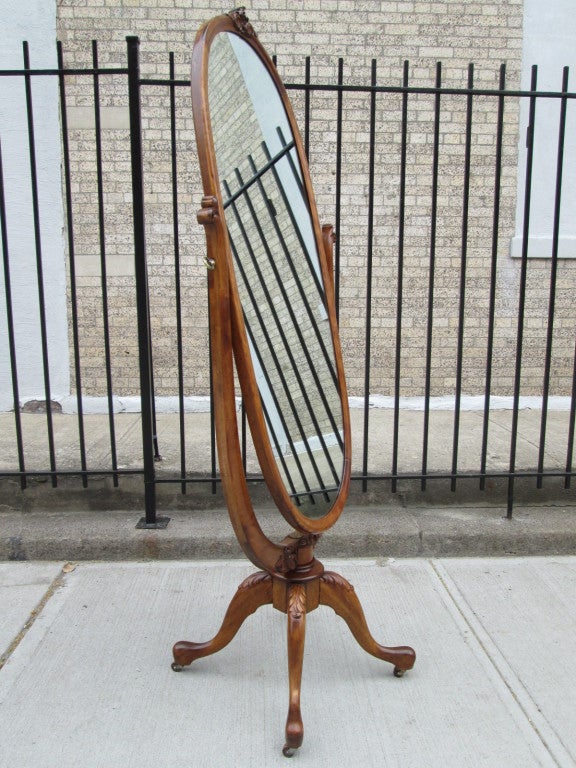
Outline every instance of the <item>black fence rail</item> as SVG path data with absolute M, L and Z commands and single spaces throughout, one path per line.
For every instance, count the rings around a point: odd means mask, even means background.
M 313 170 L 330 156 L 329 184 L 320 184 L 319 197 L 331 195 L 335 231 L 335 280 L 338 311 L 346 355 L 363 353 L 363 370 L 350 387 L 362 399 L 361 464 L 352 477 L 366 491 L 373 479 L 388 480 L 394 493 L 402 481 L 417 480 L 425 490 L 430 480 L 445 480 L 453 491 L 459 481 L 475 482 L 484 491 L 489 478 L 506 482 L 508 516 L 512 515 L 517 479 L 534 478 L 534 489 L 541 488 L 545 478 L 558 478 L 569 489 L 572 480 L 576 395 L 575 314 L 570 300 L 558 308 L 558 293 L 573 291 L 574 272 L 569 260 L 559 258 L 567 119 L 576 94 L 570 91 L 566 67 L 560 91 L 538 91 L 535 66 L 529 90 L 508 89 L 504 64 L 493 87 L 477 87 L 472 64 L 464 88 L 443 84 L 441 63 L 436 66 L 434 85 L 410 84 L 408 61 L 396 85 L 379 85 L 375 60 L 368 85 L 345 84 L 343 59 L 338 62 L 336 83 L 312 83 L 309 58 L 303 82 L 288 85 L 301 116 L 304 140 Z M 115 487 L 126 474 L 142 477 L 145 499 L 145 526 L 158 526 L 156 491 L 159 483 L 177 484 L 184 495 L 190 483 L 207 483 L 214 491 L 218 478 L 213 425 L 203 475 L 190 473 L 187 464 L 185 319 L 188 309 L 182 283 L 182 193 L 179 177 L 183 151 L 191 152 L 190 143 L 178 139 L 182 111 L 178 95 L 191 84 L 175 77 L 174 55 L 169 55 L 166 78 L 142 78 L 138 38 L 127 38 L 127 67 L 99 67 L 97 43 L 92 44 L 92 68 L 66 69 L 62 47 L 58 45 L 56 69 L 31 69 L 27 44 L 23 48 L 23 68 L 0 71 L 0 83 L 16 79 L 23 89 L 28 142 L 21 161 L 29 173 L 36 271 L 31 281 L 38 298 L 48 465 L 29 466 L 23 418 L 11 269 L 10 217 L 2 155 L 6 137 L 0 136 L 0 217 L 3 259 L 6 366 L 11 372 L 13 436 L 17 466 L 0 469 L 0 477 L 17 479 L 24 490 L 31 477 L 47 477 L 55 488 L 64 476 L 76 476 L 86 488 L 92 477 L 112 477 Z M 101 122 L 101 85 L 112 77 L 124 82 L 129 113 L 129 162 L 132 178 L 125 178 L 125 194 L 130 197 L 131 240 L 135 270 L 132 285 L 138 344 L 138 378 L 133 391 L 140 398 L 142 466 L 127 468 L 119 463 L 116 429 L 114 364 L 109 324 L 115 300 L 108 294 L 109 236 L 104 185 L 106 149 Z M 41 222 L 51 211 L 41 210 L 37 174 L 41 142 L 37 136 L 33 83 L 47 77 L 58 82 L 72 380 L 76 401 L 78 466 L 59 468 L 54 436 L 50 358 L 59 355 L 51 346 L 46 318 L 46 279 Z M 85 387 L 76 257 L 78 196 L 71 170 L 68 86 L 79 79 L 92 80 L 94 149 L 101 312 L 109 467 L 91 468 L 86 443 Z M 171 477 L 157 473 L 161 450 L 157 434 L 154 313 L 150 284 L 148 212 L 145 171 L 148 147 L 143 141 L 143 97 L 159 99 L 168 136 L 161 145 L 168 165 L 170 222 L 163 239 L 170 241 L 171 263 L 163 268 L 173 274 L 173 363 L 179 427 L 179 470 Z M 544 268 L 529 258 L 537 109 L 539 103 L 559 105 L 555 140 L 555 166 L 547 169 L 554 191 L 551 251 Z M 346 190 L 349 155 L 360 139 L 350 137 L 346 108 L 349 99 L 363 99 L 363 195 L 360 204 L 364 236 L 361 247 L 363 322 L 355 337 L 350 329 L 351 301 L 346 293 L 350 260 L 346 241 L 350 195 Z M 506 294 L 509 335 L 503 342 L 498 330 L 502 264 L 509 261 L 507 239 L 511 233 L 502 223 L 502 205 L 512 208 L 508 193 L 503 197 L 503 176 L 509 172 L 512 154 L 516 173 L 519 105 L 528 105 L 524 178 L 520 189 L 522 218 L 521 254 L 515 263 L 514 289 Z M 481 349 L 475 362 L 482 423 L 482 438 L 475 470 L 460 468 L 463 400 L 466 396 L 467 328 L 476 324 L 474 312 L 481 312 Z M 539 419 L 536 466 L 518 466 L 518 433 L 527 355 L 534 375 L 533 318 L 538 318 L 541 334 L 537 366 Z M 391 457 L 387 468 L 370 455 L 371 397 L 383 385 L 375 379 L 374 354 L 386 348 L 384 360 L 393 417 L 390 433 Z M 401 466 L 403 391 L 422 393 L 419 468 Z M 430 467 L 435 445 L 429 428 L 435 396 L 451 396 L 453 417 L 450 457 L 444 468 Z M 494 394 L 508 397 L 511 422 L 506 467 L 492 468 L 489 461 L 490 419 Z M 546 465 L 550 400 L 555 394 L 565 398 L 565 437 L 563 467 Z M 442 392 L 435 373 L 438 366 L 438 306 L 452 303 L 454 308 L 450 330 L 450 382 Z M 450 290 L 439 276 L 439 257 L 447 250 L 443 238 L 446 174 L 452 198 L 458 199 L 456 230 L 450 230 Z M 388 310 L 393 319 L 384 338 L 374 316 L 381 303 L 382 259 L 386 257 L 394 295 Z M 447 103 L 458 104 L 459 173 L 451 173 L 448 129 L 443 121 Z M 330 107 L 333 131 L 325 146 L 317 138 L 324 118 L 314 118 L 316 106 Z M 414 186 L 411 162 L 422 155 L 428 166 L 425 194 Z M 394 194 L 382 203 L 381 186 L 388 183 L 382 152 L 394 162 Z M 480 194 L 489 212 L 479 233 L 471 211 Z M 407 356 L 420 357 L 418 380 L 407 374 Z M 559 363 L 555 352 L 560 332 L 563 346 L 572 349 Z M 484 249 L 482 276 L 475 267 L 479 241 Z M 422 344 L 412 350 L 408 342 L 416 325 Z M 391 127 L 382 121 L 388 105 L 397 118 Z M 416 262 L 411 233 L 422 230 Z M 474 286 L 481 283 L 484 305 L 475 305 Z M 419 292 L 418 311 L 414 309 L 415 284 Z M 242 417 L 243 443 L 246 447 L 246 422 Z M 489 154 L 475 151 L 489 145 Z M 479 118 L 478 104 L 486 108 Z

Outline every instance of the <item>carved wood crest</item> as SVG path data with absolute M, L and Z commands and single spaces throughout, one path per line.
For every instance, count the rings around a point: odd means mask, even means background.
M 235 27 L 246 37 L 251 37 L 256 38 L 257 34 L 249 21 L 245 7 L 240 7 L 231 11 L 227 14 L 231 19 Z

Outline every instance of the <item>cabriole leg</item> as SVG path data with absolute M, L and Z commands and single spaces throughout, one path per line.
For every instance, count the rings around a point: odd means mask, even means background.
M 300 584 L 292 584 L 289 588 L 287 604 L 287 624 L 289 680 L 289 707 L 286 725 L 286 742 L 282 753 L 289 758 L 302 744 L 304 732 L 300 708 L 300 695 L 305 637 L 306 607 L 306 591 L 304 586 Z
M 212 640 L 202 643 L 179 641 L 173 646 L 173 653 L 174 661 L 171 668 L 175 671 L 181 671 L 183 667 L 189 665 L 196 659 L 216 653 L 230 643 L 247 617 L 253 613 L 261 606 L 272 603 L 272 578 L 268 573 L 258 572 L 250 576 L 241 583 L 226 612 L 221 628 Z
M 394 674 L 399 677 L 414 666 L 416 656 L 414 650 L 409 646 L 391 647 L 380 646 L 374 639 L 369 631 L 362 607 L 352 585 L 340 575 L 332 572 L 326 572 L 321 576 L 320 585 L 320 604 L 329 606 L 340 616 L 345 620 L 353 635 L 361 647 L 370 654 L 394 665 Z

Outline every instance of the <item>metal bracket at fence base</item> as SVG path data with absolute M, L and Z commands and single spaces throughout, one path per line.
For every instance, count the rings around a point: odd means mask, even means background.
M 166 529 L 171 518 L 164 516 L 156 516 L 154 522 L 147 522 L 146 517 L 142 517 L 136 525 L 136 529 Z

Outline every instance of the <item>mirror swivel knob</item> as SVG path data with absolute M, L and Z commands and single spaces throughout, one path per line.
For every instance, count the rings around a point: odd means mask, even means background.
M 204 196 L 201 201 L 201 208 L 197 215 L 197 222 L 205 226 L 214 223 L 214 221 L 218 215 L 218 202 L 215 196 Z

